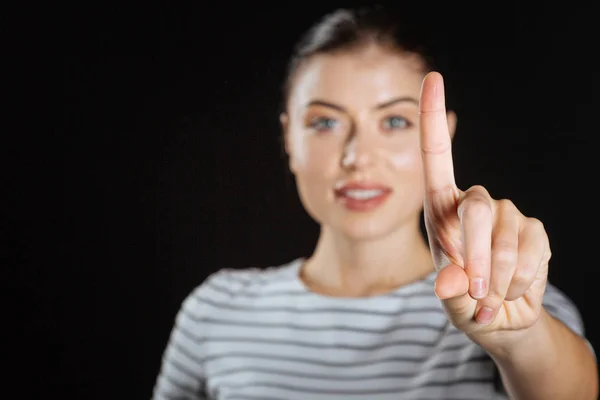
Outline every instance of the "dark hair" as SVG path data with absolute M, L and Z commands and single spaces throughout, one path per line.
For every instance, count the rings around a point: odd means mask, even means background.
M 394 51 L 417 55 L 422 62 L 423 72 L 428 72 L 437 68 L 432 58 L 431 38 L 427 36 L 430 31 L 410 17 L 405 21 L 401 21 L 394 9 L 385 8 L 381 6 L 373 6 L 354 9 L 339 9 L 327 15 L 310 28 L 298 41 L 288 65 L 287 72 L 283 88 L 283 105 L 285 109 L 295 75 L 298 69 L 306 60 L 315 55 L 340 51 L 350 50 L 371 44 L 377 44 Z

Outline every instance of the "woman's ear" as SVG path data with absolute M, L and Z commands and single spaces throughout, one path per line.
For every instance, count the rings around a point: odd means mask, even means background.
M 291 172 L 294 173 L 294 160 L 293 156 L 291 152 L 291 146 L 289 136 L 289 117 L 286 112 L 282 112 L 279 117 L 282 129 L 282 134 L 283 148 L 287 156 L 288 162 L 288 166 Z
M 284 150 L 288 157 L 289 157 L 290 153 L 289 145 L 288 132 L 289 118 L 287 114 L 288 113 L 282 112 L 279 117 L 280 122 L 282 131 L 282 138 Z
M 448 130 L 451 138 L 453 139 L 455 134 L 456 127 L 457 121 L 457 116 L 455 112 L 453 111 L 447 111 L 447 114 L 446 119 L 447 117 Z
M 288 127 L 288 123 L 289 119 L 286 113 L 282 112 L 279 117 L 279 120 L 281 125 L 282 131 L 282 135 L 285 153 L 289 155 L 288 140 L 287 136 Z

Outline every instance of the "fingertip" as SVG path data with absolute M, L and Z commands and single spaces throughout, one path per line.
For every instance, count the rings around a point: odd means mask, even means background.
M 445 300 L 445 299 L 449 298 L 447 294 L 447 289 L 443 286 L 445 285 L 439 283 L 437 279 L 436 280 L 434 284 L 434 292 L 437 298 L 441 300 Z
M 436 71 L 431 71 L 426 74 L 425 79 L 432 79 L 443 80 L 442 74 Z
M 487 295 L 487 284 L 484 278 L 477 277 L 470 280 L 469 291 L 470 296 L 474 299 L 477 300 L 485 298 Z
M 495 316 L 495 312 L 493 308 L 489 307 L 482 307 L 476 314 L 476 318 L 475 318 L 478 324 L 483 325 L 483 326 L 488 325 L 493 321 Z
M 427 73 L 422 82 L 421 91 L 421 95 L 420 110 L 423 112 L 439 111 L 445 107 L 444 92 L 444 83 L 442 75 L 438 72 L 432 71 Z
M 466 294 L 469 289 L 469 281 L 463 269 L 459 265 L 451 264 L 444 268 L 439 272 L 434 285 L 434 292 L 439 299 L 444 300 L 454 298 Z
M 422 88 L 426 85 L 424 84 L 435 86 L 433 87 L 438 87 L 439 85 L 443 85 L 443 77 L 439 72 L 435 71 L 429 71 L 425 76 L 422 82 Z

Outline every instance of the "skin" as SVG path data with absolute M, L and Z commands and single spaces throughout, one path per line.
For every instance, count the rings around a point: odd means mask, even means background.
M 317 55 L 305 63 L 295 75 L 286 111 L 281 116 L 291 171 L 295 176 L 301 200 L 306 210 L 322 227 L 316 250 L 301 269 L 301 278 L 311 290 L 327 295 L 345 297 L 373 296 L 418 280 L 435 270 L 439 271 L 435 289 L 451 322 L 487 351 L 499 367 L 505 386 L 513 399 L 596 399 L 598 390 L 596 362 L 584 341 L 542 309 L 542 298 L 547 282 L 548 264 L 551 255 L 548 237 L 541 221 L 523 215 L 511 201 L 493 199 L 484 187 L 475 186 L 463 191 L 457 187 L 454 178 L 451 144 L 457 117 L 445 109 L 443 78 L 437 73 L 424 74 L 420 58 L 372 45 L 350 51 Z M 382 206 L 367 212 L 348 211 L 334 195 L 336 186 L 349 181 L 371 181 L 391 187 L 392 193 Z M 419 218 L 423 210 L 430 242 L 428 247 L 419 231 Z
M 337 295 L 353 297 L 376 294 L 420 278 L 433 270 L 431 256 L 419 230 L 419 220 L 423 202 L 424 179 L 419 147 L 418 106 L 422 76 L 420 60 L 414 58 L 392 57 L 373 47 L 358 52 L 316 56 L 297 73 L 288 103 L 288 112 L 282 116 L 290 167 L 296 178 L 299 194 L 306 210 L 321 226 L 321 235 L 315 252 L 303 269 L 303 277 L 324 291 Z M 393 193 L 385 204 L 374 212 L 358 213 L 346 211 L 334 198 L 335 185 L 351 180 L 376 182 L 392 187 Z M 324 130 L 327 121 L 334 121 L 334 128 Z M 321 102 L 334 105 L 330 107 L 311 102 Z M 390 105 L 395 99 L 407 99 Z M 311 121 L 321 124 L 311 128 Z

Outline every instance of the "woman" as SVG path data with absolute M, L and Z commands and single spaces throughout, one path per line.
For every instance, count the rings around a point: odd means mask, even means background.
M 301 39 L 290 66 L 285 93 L 285 110 L 281 116 L 286 150 L 302 203 L 322 228 L 313 256 L 266 270 L 222 270 L 212 275 L 184 301 L 169 342 L 154 392 L 154 399 L 488 399 L 492 398 L 537 399 L 596 399 L 597 390 L 595 357 L 584 338 L 581 320 L 571 301 L 546 281 L 550 249 L 542 222 L 522 215 L 509 200 L 494 200 L 482 186 L 461 191 L 455 185 L 450 145 L 456 122 L 455 113 L 446 112 L 442 76 L 434 72 L 426 54 L 379 9 L 353 11 L 341 10 L 327 16 Z M 420 230 L 420 213 L 424 210 L 429 247 Z

